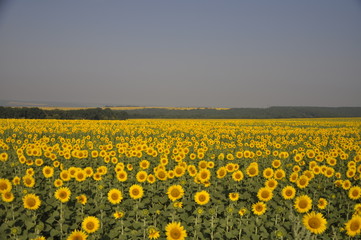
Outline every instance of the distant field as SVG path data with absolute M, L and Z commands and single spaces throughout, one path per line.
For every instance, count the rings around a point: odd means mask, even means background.
M 102 109 L 109 108 L 113 110 L 131 110 L 150 109 L 158 109 L 177 110 L 190 110 L 205 109 L 224 110 L 228 110 L 231 108 L 203 108 L 185 107 L 102 107 Z M 40 109 L 47 110 L 56 110 L 54 109 L 61 110 L 71 110 L 88 109 L 93 107 L 39 107 Z

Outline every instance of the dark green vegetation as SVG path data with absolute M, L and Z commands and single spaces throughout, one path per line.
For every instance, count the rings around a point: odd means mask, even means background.
M 109 108 L 87 108 L 75 110 L 45 110 L 35 107 L 30 108 L 24 107 L 20 108 L 4 107 L 0 107 L 0 118 L 15 118 L 38 119 L 82 119 L 105 120 L 124 120 L 130 118 L 134 119 L 139 118 L 159 118 L 200 119 L 262 119 L 285 118 L 328 118 L 351 117 L 361 117 L 361 107 L 280 107 L 258 108 L 232 108 L 224 110 L 217 110 L 213 108 L 204 108 L 185 110 L 161 108 L 148 108 L 129 110 L 112 110 Z
M 332 107 L 271 107 L 267 108 L 233 108 L 226 110 L 206 109 L 176 110 L 156 108 L 148 108 L 132 110 L 126 110 L 130 118 L 179 118 L 186 119 L 184 118 L 201 119 L 261 119 L 284 118 L 320 118 L 353 117 L 361 117 L 361 107 L 338 107 L 340 108 Z
M 90 108 L 74 110 L 44 110 L 36 107 L 28 108 L 24 107 L 20 108 L 4 107 L 0 107 L 0 118 L 13 118 L 36 119 L 79 119 L 102 120 L 124 120 L 128 118 L 128 114 L 123 111 L 114 111 L 108 108 L 103 109 L 101 108 Z

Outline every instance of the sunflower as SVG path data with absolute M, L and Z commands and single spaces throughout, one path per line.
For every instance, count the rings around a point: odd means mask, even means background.
M 301 176 L 300 176 L 296 182 L 298 188 L 302 189 L 307 187 L 309 183 L 309 178 L 307 176 L 303 175 Z
M 34 187 L 35 183 L 35 179 L 31 176 L 29 175 L 25 175 L 23 178 L 23 182 L 26 187 L 30 187 L 30 188 Z
M 87 203 L 87 199 L 86 195 L 83 194 L 76 197 L 78 203 L 83 204 L 81 205 L 85 205 Z
M 261 202 L 258 202 L 252 205 L 252 209 L 253 213 L 257 215 L 261 215 L 265 213 L 267 208 L 267 205 L 265 203 Z
M 308 212 L 312 207 L 312 199 L 308 196 L 306 195 L 302 195 L 302 196 L 297 197 L 295 201 L 294 206 L 297 211 L 297 212 L 302 213 Z
M 225 167 L 221 167 L 217 170 L 216 175 L 217 173 L 217 178 L 220 179 L 225 177 L 227 173 L 227 171 Z
M 210 200 L 210 194 L 206 191 L 202 190 L 204 191 L 198 192 L 196 193 L 194 197 L 196 203 L 200 205 L 204 205 L 208 203 Z
M 158 179 L 163 181 L 167 180 L 167 172 L 163 169 L 158 169 L 155 173 L 156 178 L 158 178 Z
M 359 234 L 360 234 L 361 230 L 361 216 L 357 215 L 353 215 L 353 216 L 345 225 L 346 232 L 349 236 L 353 237 Z
M 156 179 L 154 175 L 153 174 L 149 174 L 147 178 L 147 182 L 152 184 L 153 183 L 157 180 Z
M 311 232 L 315 234 L 319 234 L 323 233 L 326 229 L 327 220 L 323 217 L 322 213 L 311 212 L 303 216 L 303 217 L 302 221 L 304 226 Z
M 62 187 L 57 189 L 54 195 L 56 199 L 57 199 L 63 203 L 68 202 L 70 198 L 71 192 L 69 188 L 67 187 Z
M 86 167 L 84 170 L 84 171 L 86 175 L 86 177 L 91 177 L 93 174 L 94 173 L 92 168 L 90 167 Z
M 242 217 L 243 216 L 247 213 L 247 209 L 245 208 L 241 208 L 238 212 L 238 214 Z
M 251 165 L 248 167 L 247 166 L 246 172 L 248 176 L 253 177 L 257 176 L 259 172 L 258 167 L 259 166 Z
M 117 179 L 121 182 L 125 182 L 127 180 L 128 176 L 127 172 L 123 170 L 122 170 L 116 173 L 116 175 Z
M 54 172 L 54 168 L 49 166 L 44 166 L 42 170 L 43 174 L 45 178 L 49 178 L 53 176 Z
M 279 180 L 283 179 L 286 175 L 285 171 L 282 169 L 277 169 L 274 173 L 274 175 L 275 179 Z
M 168 196 L 171 201 L 174 201 L 183 197 L 184 193 L 184 190 L 182 186 L 180 185 L 173 185 L 169 187 L 167 192 Z
M 242 171 L 238 170 L 234 172 L 233 171 L 232 178 L 233 180 L 238 182 L 244 179 L 244 175 Z
M 85 181 L 86 179 L 86 174 L 84 170 L 79 170 L 75 173 L 75 177 L 76 181 L 81 182 Z
M 198 172 L 197 177 L 200 181 L 202 183 L 209 181 L 209 180 L 211 176 L 211 172 L 207 169 L 202 169 Z
M 1 196 L 3 201 L 6 202 L 12 202 L 14 200 L 14 196 L 12 192 L 4 192 L 6 193 L 2 193 Z
M 138 199 L 142 198 L 144 193 L 143 188 L 142 186 L 135 184 L 131 186 L 129 190 L 130 197 L 133 199 Z
M 71 176 L 68 170 L 62 170 L 60 174 L 60 178 L 64 181 L 69 181 L 71 178 Z
M 24 208 L 32 210 L 35 210 L 39 208 L 41 204 L 41 200 L 40 199 L 37 195 L 33 194 L 28 194 L 24 196 L 22 200 L 23 200 Z
M 184 175 L 186 171 L 186 168 L 182 166 L 179 166 L 179 165 L 174 168 L 174 173 L 176 177 L 180 177 Z
M 277 187 L 278 183 L 275 179 L 268 179 L 265 183 L 265 187 L 270 188 L 272 190 L 273 190 Z
M 179 223 L 181 222 L 174 222 L 167 224 L 167 225 L 165 229 L 166 231 L 167 240 L 183 240 L 187 237 L 187 233 L 183 226 Z
M 282 197 L 287 200 L 292 199 L 294 198 L 296 193 L 296 189 L 294 187 L 287 185 L 289 186 L 284 187 L 282 190 Z
M 79 230 L 75 230 L 68 236 L 67 240 L 86 240 L 88 236 L 83 231 Z
M 272 199 L 273 195 L 272 189 L 265 187 L 261 187 L 263 188 L 260 188 L 257 194 L 258 199 L 261 201 L 267 202 L 268 201 Z
M 345 191 L 346 190 L 350 189 L 351 185 L 350 179 L 349 181 L 348 179 L 342 182 L 342 187 Z
M 63 181 L 60 179 L 56 179 L 54 182 L 54 186 L 57 187 L 61 187 L 63 185 Z
M 122 200 L 123 199 L 122 192 L 119 190 L 114 188 L 112 189 L 108 192 L 108 201 L 113 204 L 119 204 Z
M 160 233 L 156 228 L 152 227 L 151 226 L 148 230 L 148 238 L 151 239 L 158 239 L 160 237 Z
M 324 198 L 319 198 L 317 206 L 319 209 L 325 209 L 328 203 L 326 199 Z
M 14 185 L 18 185 L 22 182 L 21 181 L 20 177 L 16 176 L 15 176 L 12 181 L 12 182 Z
M 141 183 L 146 181 L 147 179 L 147 174 L 148 176 L 147 172 L 143 171 L 139 171 L 136 175 L 136 177 L 137 181 Z
M 115 219 L 119 219 L 123 217 L 124 216 L 124 212 L 120 211 L 116 211 L 113 215 L 113 216 Z
M 267 179 L 272 178 L 274 174 L 274 170 L 271 168 L 267 168 L 265 169 L 264 169 L 263 173 L 263 177 Z
M 12 188 L 12 186 L 11 182 L 7 179 L 1 178 L 0 181 L 0 193 L 3 193 L 10 192 Z
M 272 162 L 272 166 L 273 168 L 277 168 L 281 166 L 281 161 L 279 160 L 273 160 Z
M 298 179 L 298 172 L 292 172 L 289 178 L 289 181 L 293 183 L 295 183 Z
M 361 196 L 361 188 L 358 186 L 354 186 L 349 189 L 348 197 L 353 200 L 356 200 L 360 198 Z
M 237 201 L 239 198 L 239 193 L 229 193 L 229 197 L 231 201 Z
M 82 222 L 82 226 L 83 230 L 87 232 L 87 233 L 91 233 L 95 232 L 99 229 L 100 225 L 99 219 L 93 216 L 89 216 L 85 218 L 84 219 Z
M 139 164 L 141 168 L 145 170 L 146 169 L 148 169 L 150 164 L 149 161 L 145 160 L 142 160 Z

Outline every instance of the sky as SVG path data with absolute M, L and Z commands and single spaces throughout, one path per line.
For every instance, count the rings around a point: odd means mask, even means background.
M 319 0 L 288 1 L 284 0 L 240 0 L 215 1 L 211 0 L 117 1 L 80 0 L 44 1 L 10 0 L 0 2 L 0 99 L 23 101 L 39 101 L 68 102 L 98 105 L 164 106 L 175 107 L 258 107 L 281 106 L 321 106 L 330 107 L 353 106 L 361 107 L 361 1 Z

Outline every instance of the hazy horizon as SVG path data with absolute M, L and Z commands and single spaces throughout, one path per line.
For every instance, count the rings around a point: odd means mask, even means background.
M 2 1 L 0 8 L 0 99 L 18 101 L 74 103 L 81 104 L 184 107 L 254 107 L 261 108 L 274 106 L 361 107 L 361 1 L 322 0 L 318 1 L 188 1 L 119 1 L 113 2 L 83 1 L 15 1 Z

